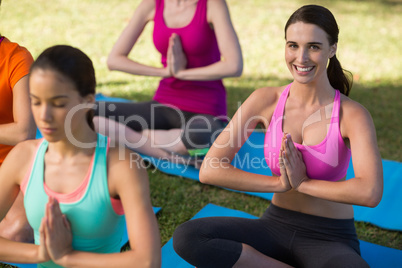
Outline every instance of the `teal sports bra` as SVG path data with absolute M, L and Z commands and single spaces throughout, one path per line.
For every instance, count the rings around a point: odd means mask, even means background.
M 67 217 L 70 222 L 73 236 L 72 245 L 75 250 L 99 253 L 109 253 L 120 252 L 122 238 L 125 226 L 123 215 L 117 215 L 113 207 L 109 192 L 107 178 L 107 161 L 108 141 L 107 137 L 98 134 L 97 143 L 90 172 L 89 180 L 82 196 L 73 202 L 64 202 L 59 200 L 61 210 Z M 48 146 L 48 142 L 44 139 L 39 146 L 39 147 L 32 165 L 32 170 L 28 179 L 24 199 L 24 203 L 25 209 L 29 223 L 34 231 L 35 244 L 39 244 L 39 230 L 40 224 L 45 212 L 45 207 L 48 201 L 48 196 L 44 182 L 44 159 Z M 39 267 L 60 267 L 51 261 L 37 265 Z

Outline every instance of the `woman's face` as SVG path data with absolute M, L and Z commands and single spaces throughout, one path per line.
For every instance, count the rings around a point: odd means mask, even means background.
M 301 22 L 297 22 L 289 26 L 286 32 L 286 38 L 285 59 L 288 67 L 295 81 L 305 84 L 318 81 L 322 79 L 327 79 L 327 72 L 326 70 L 329 58 L 335 55 L 336 49 L 336 44 L 330 46 L 326 32 L 319 27 L 313 24 L 309 24 Z
M 58 72 L 50 70 L 36 69 L 31 73 L 29 82 L 30 88 L 31 106 L 35 121 L 44 138 L 50 142 L 68 139 L 70 134 L 77 133 L 83 124 L 87 124 L 86 119 L 86 113 L 89 109 L 77 109 L 79 104 L 84 104 L 88 102 L 88 98 L 80 96 L 75 86 L 71 80 Z

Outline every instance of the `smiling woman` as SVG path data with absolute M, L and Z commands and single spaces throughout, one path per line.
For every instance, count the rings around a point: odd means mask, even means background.
M 109 144 L 109 139 L 95 132 L 92 123 L 92 109 L 96 85 L 93 65 L 88 56 L 78 49 L 68 46 L 59 45 L 46 49 L 37 59 L 31 67 L 30 88 L 33 115 L 36 123 L 43 135 L 44 139 L 27 141 L 19 144 L 10 152 L 0 171 L 0 220 L 5 216 L 20 188 L 24 195 L 24 204 L 28 221 L 34 231 L 35 244 L 17 243 L 0 237 L 0 261 L 30 263 L 39 263 L 39 267 L 102 267 L 125 266 L 136 263 L 143 267 L 160 267 L 160 242 L 157 222 L 151 205 L 147 173 L 140 165 L 131 165 L 130 160 L 141 161 L 138 155 L 123 148 L 112 148 Z M 124 218 L 126 222 L 131 246 L 130 250 L 120 253 L 120 245 L 124 229 Z
M 351 84 L 347 79 L 336 57 L 339 30 L 331 11 L 321 6 L 307 5 L 296 10 L 287 22 L 285 29 L 285 60 L 294 80 L 290 85 L 261 88 L 253 92 L 236 113 L 228 125 L 214 143 L 205 158 L 200 171 L 200 182 L 242 191 L 261 192 L 274 192 L 272 202 L 261 218 L 254 220 L 239 218 L 218 217 L 192 220 L 183 224 L 176 229 L 173 239 L 174 248 L 179 255 L 189 263 L 199 267 L 369 267 L 361 256 L 353 219 L 352 204 L 373 207 L 381 201 L 383 185 L 381 159 L 377 146 L 374 126 L 370 115 L 365 108 L 347 97 Z M 267 129 L 265 139 L 265 155 L 273 176 L 260 175 L 243 171 L 230 164 L 237 153 L 257 124 L 262 124 Z M 351 156 L 356 178 L 345 180 Z

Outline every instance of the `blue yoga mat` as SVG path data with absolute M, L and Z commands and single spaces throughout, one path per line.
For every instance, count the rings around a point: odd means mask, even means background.
M 37 264 L 25 264 L 17 263 L 1 262 L 0 260 L 0 264 L 1 263 L 12 265 L 21 268 L 36 268 L 37 266 Z M 128 237 L 126 225 L 124 225 L 125 230 L 126 230 L 123 234 L 123 236 L 121 242 L 121 247 L 123 247 L 128 241 Z M 160 207 L 153 207 L 154 213 L 157 214 L 161 209 Z
M 384 190 L 382 200 L 378 206 L 373 208 L 358 206 L 354 206 L 355 214 L 355 220 L 371 223 L 385 229 L 402 231 L 402 163 L 388 160 L 382 160 L 384 179 Z M 239 151 L 232 163 L 236 167 L 249 172 L 265 175 L 270 175 L 272 174 L 264 158 L 263 146 L 265 134 L 256 130 L 252 133 L 247 141 Z M 192 166 L 178 164 L 144 155 L 142 155 L 143 158 L 153 164 L 158 170 L 171 175 L 179 176 L 199 181 L 199 171 Z M 273 195 L 272 193 L 267 193 L 247 192 L 247 194 L 260 197 L 264 199 L 271 200 Z M 129 101 L 129 100 L 118 98 L 112 98 L 102 95 L 97 96 L 97 100 L 108 101 Z M 347 173 L 347 179 L 354 177 L 353 165 L 351 160 Z
M 97 93 L 95 97 L 96 101 L 114 102 L 133 102 L 132 100 L 124 99 L 125 98 L 112 97 L 105 95 L 101 93 Z
M 362 257 L 367 261 L 371 268 L 381 268 L 385 267 L 389 268 L 394 267 L 402 267 L 402 250 L 399 250 L 378 245 L 366 242 L 360 240 L 360 245 Z M 257 217 L 244 212 L 223 207 L 212 204 L 208 204 L 195 215 L 192 219 L 215 216 L 228 216 L 232 217 L 257 218 Z M 162 268 L 195 268 L 179 257 L 179 256 L 174 252 L 172 238 L 162 247 Z

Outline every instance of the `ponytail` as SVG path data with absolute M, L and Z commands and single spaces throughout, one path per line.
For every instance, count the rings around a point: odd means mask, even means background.
M 347 96 L 349 95 L 353 82 L 353 77 L 351 72 L 343 69 L 339 61 L 336 57 L 336 55 L 335 55 L 331 58 L 330 59 L 329 64 L 327 69 L 327 73 L 329 80 L 330 83 L 333 88 L 337 89 L 343 94 Z

